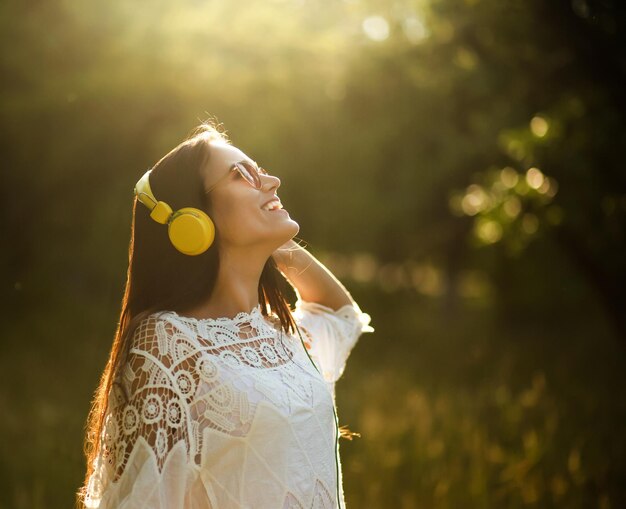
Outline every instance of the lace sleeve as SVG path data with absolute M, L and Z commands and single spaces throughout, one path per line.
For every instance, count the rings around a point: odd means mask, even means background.
M 324 379 L 329 382 L 335 382 L 340 378 L 344 371 L 347 359 L 352 349 L 363 332 L 374 332 L 374 328 L 369 325 L 371 318 L 367 313 L 363 313 L 357 304 L 352 305 L 348 304 L 336 310 L 317 303 L 298 300 L 293 313 L 294 318 L 304 334 L 303 339 L 310 355 L 320 365 Z
M 192 458 L 200 452 L 196 450 L 197 423 L 191 421 L 189 409 L 198 382 L 192 373 L 193 356 L 185 356 L 185 338 L 177 335 L 169 323 L 150 317 L 142 322 L 134 333 L 131 350 L 124 366 L 110 393 L 109 404 L 102 435 L 101 449 L 96 459 L 94 471 L 87 490 L 86 506 L 101 509 L 147 507 L 156 509 L 201 507 L 208 508 L 214 507 L 196 472 Z

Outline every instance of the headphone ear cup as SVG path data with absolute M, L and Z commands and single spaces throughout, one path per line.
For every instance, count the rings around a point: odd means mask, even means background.
M 170 240 L 175 248 L 179 251 L 184 254 L 193 256 L 201 254 L 207 250 L 213 243 L 215 236 L 215 229 L 214 224 L 210 217 L 203 211 L 192 207 L 186 207 L 178 210 L 174 213 L 168 227 L 168 233 Z

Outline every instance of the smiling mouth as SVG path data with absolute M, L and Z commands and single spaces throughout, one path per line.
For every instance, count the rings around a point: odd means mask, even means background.
M 282 204 L 279 200 L 272 200 L 262 207 L 262 210 L 268 211 L 270 212 L 283 209 Z

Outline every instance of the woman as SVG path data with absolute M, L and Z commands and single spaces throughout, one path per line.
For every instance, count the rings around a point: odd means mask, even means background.
M 119 324 L 109 358 L 94 399 L 86 436 L 87 475 L 77 499 L 87 507 L 112 508 L 190 509 L 344 507 L 338 447 L 339 434 L 351 439 L 352 432 L 337 429 L 334 386 L 360 333 L 373 331 L 369 315 L 363 313 L 340 282 L 315 258 L 292 240 L 300 227 L 281 206 L 277 193 L 281 179 L 266 172 L 232 143 L 213 123 L 202 123 L 190 137 L 162 158 L 136 185 L 128 273 Z M 293 313 L 281 285 L 287 278 L 298 298 Z

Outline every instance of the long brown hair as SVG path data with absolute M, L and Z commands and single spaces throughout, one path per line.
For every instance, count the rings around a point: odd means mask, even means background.
M 109 401 L 109 392 L 129 352 L 131 339 L 135 330 L 142 320 L 154 312 L 164 310 L 182 311 L 198 304 L 209 297 L 215 284 L 220 262 L 218 254 L 219 236 L 218 230 L 213 245 L 201 255 L 189 256 L 182 254 L 172 246 L 163 225 L 157 223 L 149 217 L 149 211 L 135 198 L 133 205 L 127 279 L 121 305 L 121 312 L 109 357 L 95 393 L 87 420 L 84 450 L 87 461 L 87 468 L 84 484 L 77 492 L 77 505 L 83 507 L 86 488 L 94 469 L 93 463 L 99 451 L 102 428 Z M 204 191 L 201 170 L 207 163 L 211 154 L 209 141 L 218 140 L 230 143 L 227 135 L 213 120 L 203 122 L 192 131 L 191 135 L 159 160 L 151 170 L 150 185 L 156 197 L 166 202 L 175 210 L 184 207 L 194 207 L 209 212 L 210 198 Z M 271 256 L 265 265 L 260 278 L 258 292 L 263 316 L 273 312 L 279 319 L 284 332 L 295 332 L 295 323 L 285 294 L 286 282 Z

